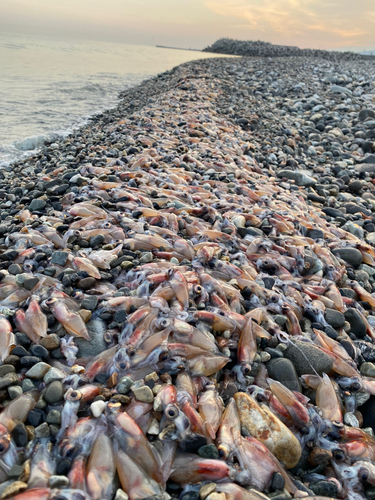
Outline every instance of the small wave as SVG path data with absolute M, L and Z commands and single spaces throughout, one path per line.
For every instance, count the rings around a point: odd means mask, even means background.
M 14 145 L 18 150 L 23 151 L 29 151 L 38 149 L 44 146 L 46 142 L 57 140 L 63 137 L 63 135 L 52 133 L 54 134 L 42 135 L 38 135 L 29 137 L 20 141 L 15 141 Z

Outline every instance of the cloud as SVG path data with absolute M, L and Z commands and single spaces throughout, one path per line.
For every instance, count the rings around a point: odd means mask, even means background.
M 371 41 L 374 30 L 375 17 L 371 0 L 358 0 L 354 3 L 350 0 L 331 1 L 319 0 L 205 0 L 205 6 L 216 15 L 228 18 L 228 24 L 232 21 L 231 27 L 241 29 L 241 36 L 247 29 L 249 38 L 255 39 L 257 35 L 268 34 L 267 40 L 279 43 L 299 42 L 300 46 L 326 45 L 335 47 L 349 45 L 358 45 Z

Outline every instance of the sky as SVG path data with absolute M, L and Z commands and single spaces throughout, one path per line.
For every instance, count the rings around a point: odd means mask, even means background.
M 276 44 L 295 45 L 301 47 L 329 49 L 375 50 L 375 0 L 369 0 L 92 0 L 0 0 L 0 33 L 20 33 L 30 35 L 40 35 L 58 38 L 78 38 L 145 45 L 163 45 L 202 49 L 222 37 L 268 41 Z

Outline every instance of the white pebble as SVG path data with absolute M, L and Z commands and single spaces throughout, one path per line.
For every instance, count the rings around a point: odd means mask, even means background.
M 92 403 L 90 407 L 92 413 L 95 418 L 98 418 L 103 412 L 106 407 L 106 403 L 104 401 L 100 401 L 100 400 Z

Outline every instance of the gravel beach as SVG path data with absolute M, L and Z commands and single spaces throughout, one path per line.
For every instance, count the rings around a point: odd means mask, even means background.
M 98 116 L 64 140 L 46 145 L 38 154 L 0 171 L 0 404 L 0 498 L 88 500 L 117 499 L 251 500 L 323 497 L 354 500 L 375 498 L 375 67 L 372 61 L 287 56 L 207 59 L 181 65 L 123 93 L 117 107 Z

